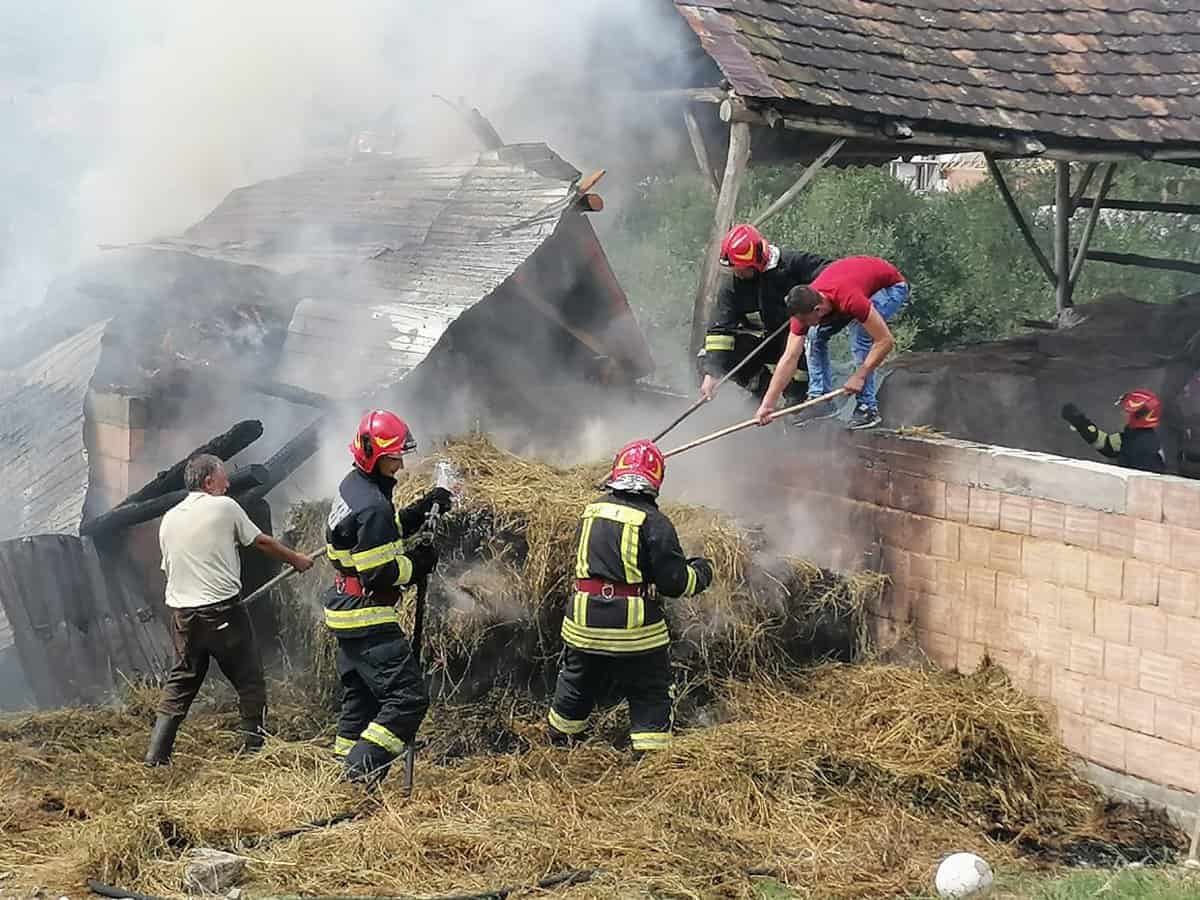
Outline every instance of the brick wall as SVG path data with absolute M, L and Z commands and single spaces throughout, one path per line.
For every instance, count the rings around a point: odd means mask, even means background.
M 85 445 L 88 451 L 89 469 L 88 511 L 91 516 L 108 510 L 154 476 L 156 469 L 147 463 L 148 439 L 148 410 L 145 398 L 109 392 L 91 391 L 87 396 L 85 422 Z
M 986 656 L 1003 666 L 1018 685 L 1054 702 L 1063 739 L 1070 748 L 1099 765 L 1165 786 L 1200 792 L 1200 482 L 1128 471 L 1108 465 L 946 440 L 907 438 L 882 433 L 848 437 L 833 451 L 845 456 L 851 473 L 848 492 L 823 494 L 829 455 L 782 463 L 774 477 L 827 533 L 825 564 L 850 565 L 858 553 L 875 551 L 877 561 L 894 579 L 889 595 L 871 617 L 874 630 L 882 645 L 912 634 L 936 663 L 965 672 L 974 670 Z

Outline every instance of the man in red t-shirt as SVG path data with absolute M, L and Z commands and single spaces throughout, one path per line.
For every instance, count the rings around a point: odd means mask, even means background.
M 876 257 L 859 256 L 841 259 L 831 264 L 809 285 L 798 286 L 790 290 L 785 301 L 791 324 L 787 345 L 757 414 L 761 424 L 766 424 L 805 351 L 806 337 L 809 378 L 808 397 L 815 398 L 833 390 L 828 345 L 830 337 L 850 324 L 852 352 L 858 367 L 845 383 L 845 388 L 859 397 L 849 426 L 854 429 L 871 428 L 881 423 L 876 400 L 874 372 L 894 347 L 894 338 L 887 324 L 909 298 L 909 287 L 904 277 L 891 263 Z

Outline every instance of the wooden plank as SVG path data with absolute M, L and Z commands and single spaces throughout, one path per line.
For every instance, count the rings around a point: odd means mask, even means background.
M 697 164 L 707 187 L 714 198 L 718 197 L 720 186 L 716 179 L 714 170 L 710 162 L 703 134 L 692 109 L 686 108 L 684 112 L 685 125 Z
M 1088 251 L 1085 256 L 1090 260 L 1115 264 L 1161 270 L 1186 272 L 1192 274 L 1200 274 L 1200 262 L 1151 257 L 1139 254 L 1098 251 Z
M 1054 230 L 1054 268 L 1056 275 L 1056 308 L 1060 313 L 1072 305 L 1072 286 L 1069 279 L 1070 256 L 1069 237 L 1069 225 L 1072 214 L 1070 188 L 1070 162 L 1059 160 L 1055 164 L 1055 207 Z
M 1040 247 L 1013 196 L 992 154 L 985 154 L 985 161 L 992 178 L 1000 193 L 1003 201 L 1026 243 L 1052 286 L 1057 284 L 1057 276 L 1053 267 Z

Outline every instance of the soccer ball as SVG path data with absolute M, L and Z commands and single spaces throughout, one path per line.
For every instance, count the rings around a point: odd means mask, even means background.
M 935 877 L 935 887 L 939 897 L 957 900 L 982 900 L 990 895 L 994 884 L 993 874 L 987 862 L 975 854 L 967 852 L 961 852 L 950 855 L 941 862 Z

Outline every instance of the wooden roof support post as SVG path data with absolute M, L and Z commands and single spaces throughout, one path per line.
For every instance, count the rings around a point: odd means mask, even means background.
M 733 223 L 738 195 L 750 157 L 751 147 L 750 124 L 740 121 L 733 121 L 730 125 L 729 145 L 725 170 L 716 206 L 713 229 L 703 262 L 700 279 L 694 303 L 690 351 L 694 357 L 701 349 L 719 275 L 719 255 L 721 242 Z
M 1071 198 L 1071 207 L 1072 211 L 1078 208 L 1081 200 L 1089 185 L 1099 165 L 1100 164 L 1092 162 L 1087 164 L 1078 184 Z
M 1058 160 L 1055 164 L 1054 258 L 1054 269 L 1057 277 L 1056 286 L 1056 308 L 1059 314 L 1072 306 L 1072 287 L 1069 276 L 1070 261 L 1070 221 L 1073 211 L 1071 203 L 1070 180 L 1070 162 Z
M 1117 167 L 1117 163 L 1110 163 L 1106 167 L 1095 201 L 1089 212 L 1069 274 L 1069 286 L 1072 294 L 1081 272 L 1099 215 L 1113 180 Z M 1081 187 L 1086 187 L 1086 182 Z
M 829 147 L 806 168 L 797 181 L 764 211 L 754 219 L 754 226 L 760 227 L 793 202 L 800 193 L 815 176 L 838 152 L 846 142 L 846 138 L 836 138 Z
M 696 160 L 704 181 L 714 198 L 718 197 L 720 186 L 716 180 L 714 171 L 710 162 L 703 134 L 691 108 L 685 108 L 684 115 L 685 124 Z
M 1008 210 L 1024 239 L 1052 286 L 1057 286 L 1057 277 L 1054 269 L 1039 245 L 1009 189 L 1001 171 L 992 154 L 988 153 L 985 157 L 986 164 Z

